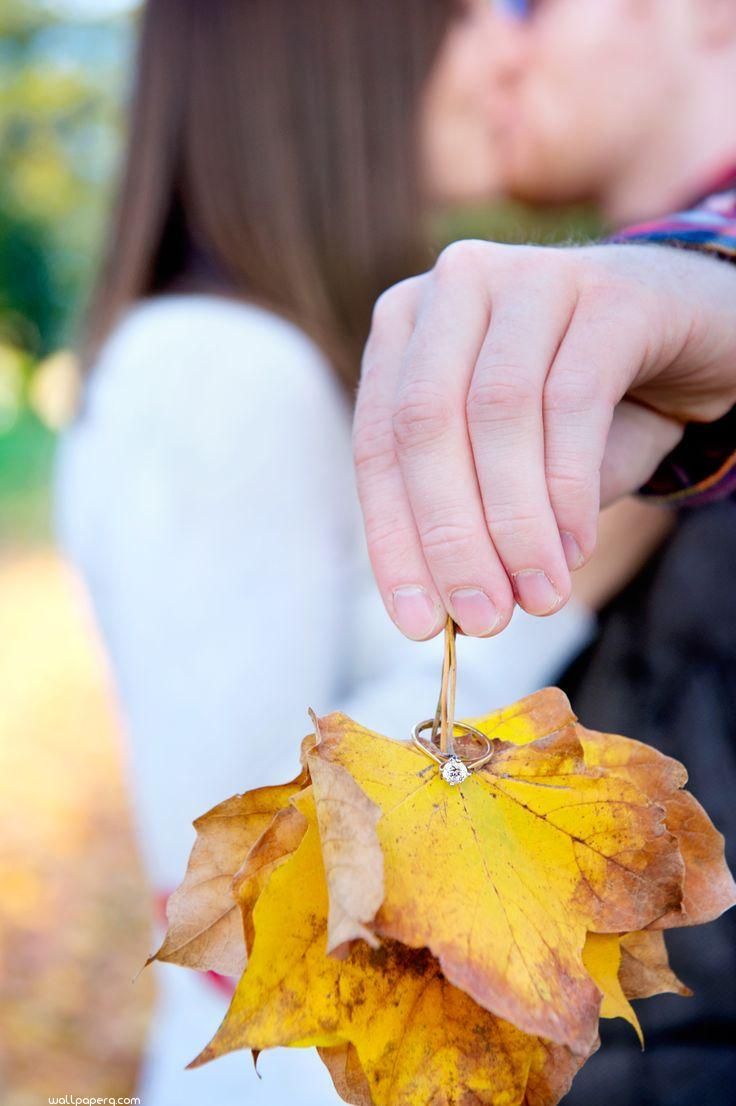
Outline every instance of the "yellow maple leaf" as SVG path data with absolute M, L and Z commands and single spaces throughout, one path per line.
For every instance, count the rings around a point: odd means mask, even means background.
M 425 949 L 416 951 L 390 940 L 375 948 L 356 940 L 344 960 L 327 955 L 328 892 L 314 802 L 308 791 L 294 800 L 309 826 L 294 854 L 272 874 L 252 914 L 256 934 L 249 961 L 219 1033 L 194 1063 L 199 1064 L 241 1047 L 259 1050 L 279 1045 L 318 1046 L 347 1100 L 385 1106 L 522 1106 L 552 1106 L 566 1090 L 582 1060 L 567 1049 L 537 1040 L 478 1006 L 469 996 L 446 981 L 436 959 Z
M 588 934 L 583 951 L 583 962 L 602 993 L 600 1016 L 604 1018 L 623 1018 L 632 1025 L 643 1048 L 644 1039 L 640 1024 L 623 988 L 620 977 L 622 953 L 621 939 L 618 935 L 600 934 Z
M 323 759 L 343 766 L 382 812 L 376 828 L 386 868 L 384 900 L 372 924 L 375 933 L 413 948 L 428 947 L 438 959 L 446 979 L 489 1010 L 524 1030 L 587 1055 L 597 1035 L 600 995 L 583 962 L 582 952 L 588 931 L 615 933 L 640 929 L 680 905 L 684 869 L 675 838 L 664 828 L 662 807 L 623 777 L 585 766 L 581 742 L 573 720 L 551 731 L 534 719 L 535 738 L 522 747 L 504 741 L 508 727 L 519 729 L 521 713 L 488 723 L 496 744 L 493 760 L 455 789 L 448 786 L 433 765 L 415 747 L 376 735 L 338 712 L 319 721 L 323 739 L 306 757 L 310 769 Z

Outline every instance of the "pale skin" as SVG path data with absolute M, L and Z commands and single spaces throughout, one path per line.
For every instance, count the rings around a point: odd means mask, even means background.
M 407 636 L 422 640 L 438 634 L 450 613 L 465 634 L 489 637 L 505 628 L 516 604 L 541 617 L 561 609 L 571 594 L 571 577 L 594 553 L 599 508 L 639 488 L 678 441 L 686 421 L 712 421 L 727 412 L 736 400 L 736 270 L 718 259 L 657 246 L 598 246 L 576 249 L 502 246 L 483 242 L 459 242 L 444 251 L 432 271 L 390 289 L 377 303 L 356 408 L 354 439 L 358 486 L 372 566 L 388 613 Z
M 496 43 L 493 74 L 500 160 L 506 190 L 536 202 L 594 200 L 614 227 L 637 222 L 689 206 L 702 189 L 732 165 L 735 147 L 732 104 L 736 95 L 736 6 L 729 0 L 533 0 L 527 20 L 499 20 L 494 32 Z

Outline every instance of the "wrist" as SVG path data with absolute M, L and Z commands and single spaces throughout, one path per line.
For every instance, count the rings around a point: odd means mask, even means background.
M 736 401 L 736 267 L 718 258 L 687 249 L 653 244 L 614 247 L 623 251 L 634 250 L 639 257 L 632 259 L 654 293 L 653 298 L 644 300 L 651 315 L 646 355 L 629 391 L 633 397 L 652 406 L 657 411 L 684 424 L 691 422 L 710 422 L 722 417 Z

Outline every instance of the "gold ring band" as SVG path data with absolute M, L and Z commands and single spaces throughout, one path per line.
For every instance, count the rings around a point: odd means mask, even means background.
M 493 744 L 491 739 L 473 726 L 462 722 L 454 721 L 454 728 L 483 741 L 487 747 L 487 751 L 480 757 L 472 761 L 466 761 L 455 753 L 447 754 L 433 751 L 427 744 L 420 739 L 420 734 L 428 729 L 433 729 L 435 725 L 435 719 L 430 719 L 417 723 L 412 729 L 412 740 L 417 748 L 441 767 L 450 759 L 461 760 L 468 772 L 481 768 L 490 761 L 493 755 Z

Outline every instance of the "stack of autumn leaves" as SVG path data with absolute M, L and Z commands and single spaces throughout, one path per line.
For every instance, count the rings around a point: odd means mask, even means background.
M 696 800 L 683 789 L 687 773 L 679 763 L 634 740 L 583 729 L 562 692 L 550 688 L 473 724 L 493 741 L 492 761 L 453 788 L 416 746 L 379 736 L 337 712 L 319 720 L 302 745 L 303 772 L 292 782 L 236 795 L 195 822 L 198 835 L 184 882 L 168 901 L 169 929 L 157 959 L 241 977 L 226 1017 L 195 1066 L 235 1049 L 316 1046 L 343 1100 L 360 1106 L 554 1106 L 567 1091 L 576 1072 L 597 1047 L 599 1017 L 624 1017 L 640 1032 L 630 1001 L 663 992 L 688 993 L 669 968 L 663 930 L 711 921 L 736 901 L 736 888 L 725 864 L 722 839 Z

